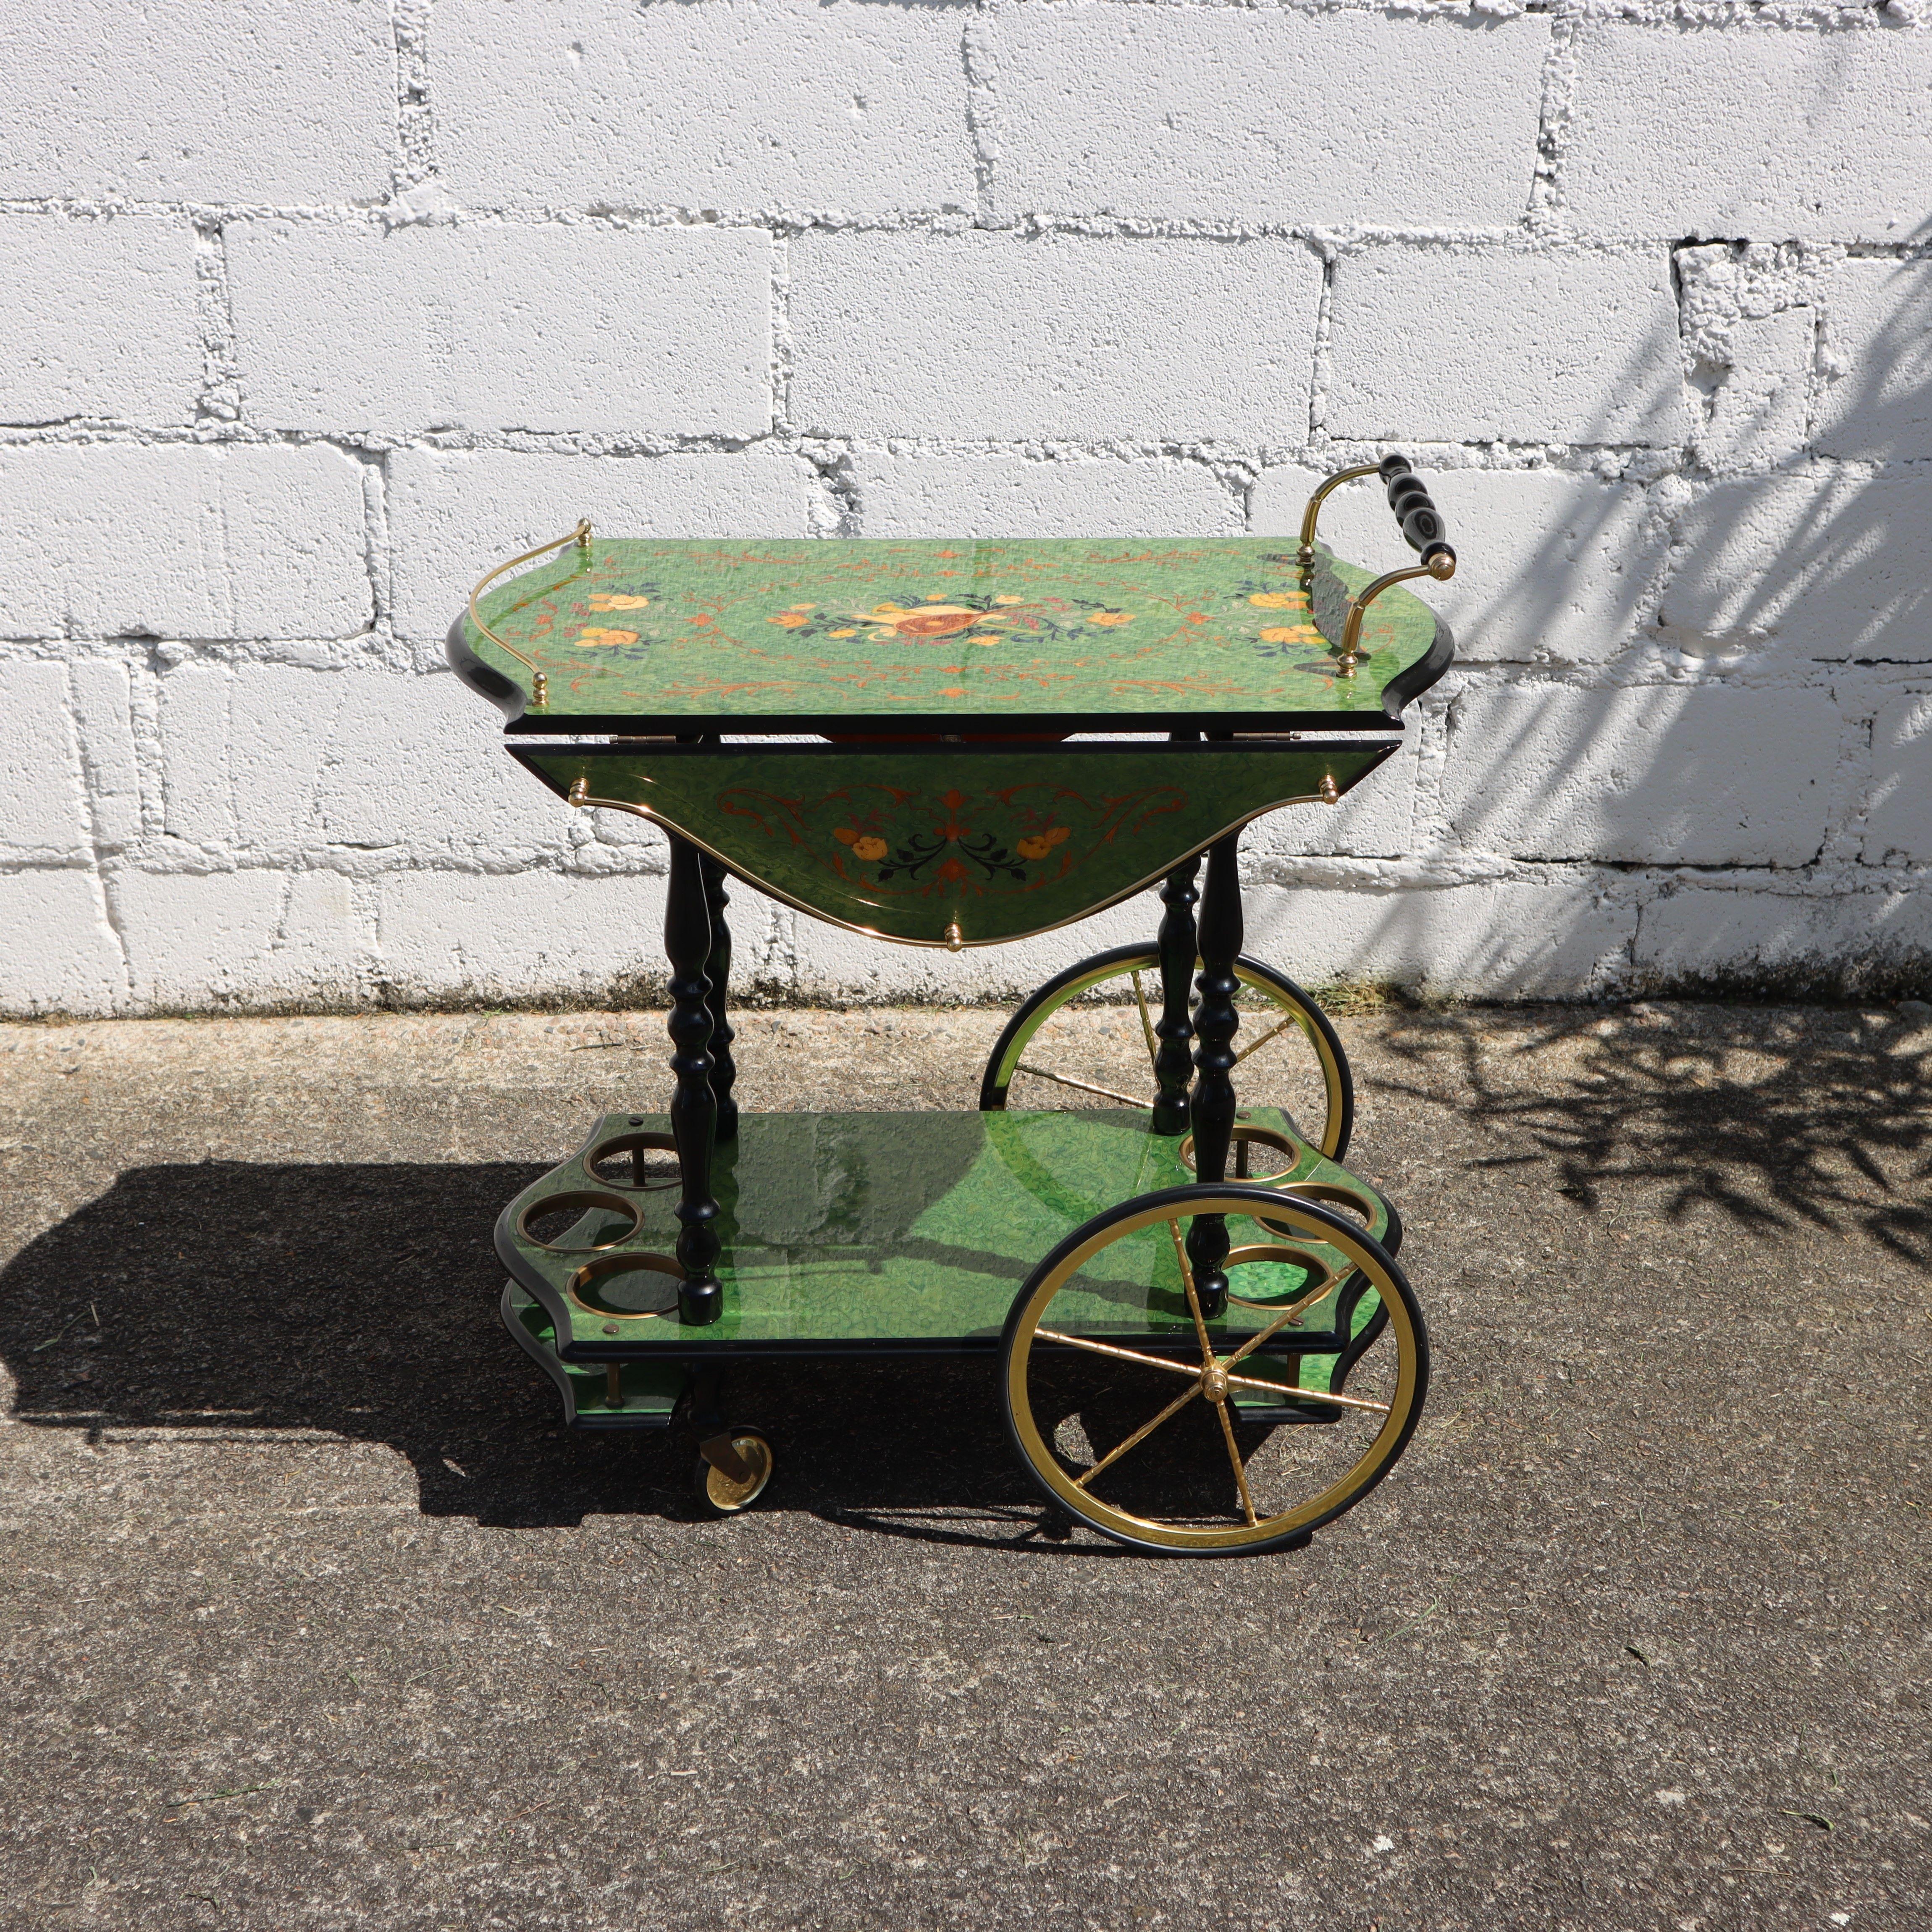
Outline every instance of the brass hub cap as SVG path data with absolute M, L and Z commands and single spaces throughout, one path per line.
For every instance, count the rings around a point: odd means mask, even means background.
M 1228 1398 L 1228 1370 L 1218 1361 L 1205 1366 L 1201 1372 L 1200 1384 L 1202 1393 L 1210 1402 L 1217 1406 L 1225 1406 Z

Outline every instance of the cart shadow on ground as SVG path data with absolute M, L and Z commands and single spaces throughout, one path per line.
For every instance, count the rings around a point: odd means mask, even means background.
M 94 1200 L 32 1242 L 0 1274 L 0 1354 L 16 1379 L 18 1422 L 104 1440 L 322 1436 L 386 1445 L 412 1466 L 421 1511 L 506 1528 L 575 1525 L 594 1515 L 694 1520 L 693 1449 L 680 1432 L 573 1436 L 560 1426 L 553 1391 L 500 1328 L 490 1229 L 501 1204 L 545 1171 L 526 1166 L 209 1162 L 130 1168 Z M 1702 1204 L 1762 1240 L 1800 1226 L 1865 1235 L 1911 1268 L 1932 1268 L 1932 1028 L 1901 1016 L 1818 1009 L 1754 1012 L 1718 1005 L 1553 1013 L 1524 1050 L 1578 1035 L 1586 1048 L 1561 1078 L 1521 1082 L 1491 1062 L 1470 1016 L 1412 1014 L 1388 1042 L 1417 1072 L 1373 1084 L 1425 1108 L 1447 1103 L 1490 1130 L 1468 1161 L 1591 1211 L 1638 1196 L 1663 1225 Z M 1000 1416 L 991 1357 L 743 1364 L 733 1370 L 729 1413 L 771 1435 L 780 1472 L 760 1510 L 801 1513 L 868 1533 L 1036 1555 L 1123 1556 L 1046 1508 L 1019 1466 Z M 1442 1091 L 1444 1054 L 1460 1060 L 1453 1101 Z
M 23 1426 L 83 1432 L 92 1440 L 325 1436 L 388 1446 L 412 1466 L 422 1512 L 506 1528 L 574 1526 L 596 1514 L 696 1520 L 692 1441 L 682 1431 L 574 1434 L 560 1426 L 554 1393 L 500 1327 L 490 1229 L 500 1204 L 545 1171 L 523 1166 L 208 1162 L 130 1168 L 88 1204 L 30 1243 L 0 1274 L 0 1355 L 16 1379 L 15 1418 Z M 781 1472 L 760 1510 L 799 1511 L 878 1534 L 1029 1552 L 1119 1554 L 1046 1508 L 1019 1468 L 999 1414 L 991 1357 L 740 1365 L 731 1371 L 729 1412 L 771 1435 Z

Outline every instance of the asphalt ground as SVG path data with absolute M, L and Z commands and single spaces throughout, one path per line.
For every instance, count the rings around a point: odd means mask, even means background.
M 702 1520 L 691 1502 L 689 1449 L 666 1438 L 566 1436 L 550 1389 L 499 1328 L 490 1225 L 512 1192 L 574 1148 L 596 1112 L 663 1102 L 662 1023 L 644 1013 L 160 1022 L 0 1028 L 0 1358 L 10 1380 L 1 1434 L 0 1923 L 41 1928 L 1721 1928 L 1932 1927 L 1932 1758 L 1927 1707 L 1932 1012 L 1685 1006 L 1364 1013 L 1342 1022 L 1364 1102 L 1350 1164 L 1399 1202 L 1435 1357 L 1423 1426 L 1390 1480 L 1303 1551 L 1223 1563 L 1143 1558 L 1051 1522 L 1012 1459 L 984 1361 L 742 1372 L 733 1411 L 770 1432 L 781 1464 L 767 1498 L 736 1520 Z M 968 1106 L 999 1015 L 968 1010 L 744 1014 L 740 1094 L 765 1108 Z

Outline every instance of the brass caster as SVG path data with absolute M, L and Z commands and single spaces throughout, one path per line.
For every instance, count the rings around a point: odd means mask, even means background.
M 736 1514 L 748 1507 L 764 1492 L 773 1472 L 774 1456 L 767 1438 L 755 1430 L 736 1430 L 709 1438 L 699 1444 L 700 1458 L 694 1475 L 699 1499 L 720 1514 Z

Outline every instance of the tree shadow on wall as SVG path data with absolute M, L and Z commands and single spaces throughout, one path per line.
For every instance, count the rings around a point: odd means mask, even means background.
M 1472 657 L 1442 686 L 1442 802 L 1458 855 L 1551 867 L 1543 883 L 1577 886 L 1572 900 L 1545 893 L 1533 932 L 1507 907 L 1489 918 L 1442 918 L 1428 886 L 1361 880 L 1352 890 L 1374 901 L 1336 944 L 1318 940 L 1326 970 L 1409 986 L 1561 994 L 1592 979 L 1607 986 L 1885 997 L 1922 991 L 1932 975 L 1932 928 L 1922 894 L 1875 835 L 1865 843 L 1870 872 L 1835 902 L 1804 889 L 1801 874 L 1853 811 L 1880 806 L 1885 786 L 1843 799 L 1844 718 L 1824 676 L 1845 663 L 1894 664 L 1932 676 L 1924 632 L 1932 614 L 1932 488 L 1900 466 L 1932 452 L 1932 351 L 1920 297 L 1878 289 L 1879 323 L 1851 341 L 1859 277 L 1916 273 L 1917 290 L 1932 290 L 1932 267 L 1846 261 L 1788 287 L 1813 325 L 1812 368 L 1790 372 L 1807 387 L 1802 445 L 1769 467 L 1712 480 L 1702 466 L 1714 422 L 1696 418 L 1725 402 L 1682 390 L 1694 422 L 1686 477 L 1698 495 L 1663 524 L 1660 490 L 1651 488 L 1648 548 L 1634 544 L 1629 486 L 1580 493 L 1572 515 L 1506 572 L 1466 542 L 1460 572 L 1562 660 L 1580 644 L 1614 643 L 1602 670 L 1618 691 L 1580 700 L 1562 678 L 1493 680 Z M 1601 600 L 1603 575 L 1624 556 L 1644 581 L 1614 640 L 1577 636 Z M 1297 861 L 1292 841 L 1323 829 L 1300 813 L 1275 837 L 1257 834 L 1258 874 L 1285 885 L 1325 880 Z M 1290 973 L 1314 974 L 1289 901 L 1253 935 Z M 1659 647 L 1717 661 L 1702 678 L 1629 680 Z M 1762 672 L 1816 670 L 1808 689 L 1766 693 Z M 1610 387 L 1621 394 L 1658 380 L 1633 359 Z M 1414 838 L 1342 848 L 1415 857 Z M 1392 536 L 1360 560 L 1394 565 L 1402 551 Z M 1749 868 L 1743 878 L 1684 874 L 1682 868 Z M 1603 448 L 1642 452 L 1604 424 Z M 1856 347 L 1835 370 L 1826 343 Z M 1615 730 L 1592 728 L 1614 700 Z M 1458 642 L 1479 649 L 1476 626 Z
M 1782 662 L 1926 663 L 1925 628 L 1932 614 L 1932 519 L 1920 480 L 1890 466 L 1932 454 L 1932 337 L 1926 329 L 1924 305 L 1932 276 L 1926 262 L 1855 259 L 1836 263 L 1813 284 L 1814 360 L 1802 448 L 1767 471 L 1718 482 L 1708 500 L 1714 526 L 1698 555 L 1676 572 L 1665 590 L 1660 620 L 1666 632 L 1693 648 L 1750 650 Z M 1856 340 L 1862 306 L 1876 303 L 1884 319 Z M 1681 622 L 1672 592 L 1688 601 Z M 1756 562 L 1768 550 L 1773 562 L 1766 572 Z
M 1660 1190 L 1666 1217 L 1678 1221 L 1701 1206 L 1716 1210 L 1750 1235 L 1773 1238 L 1801 1225 L 1834 1233 L 1860 1232 L 1916 1268 L 1932 1270 L 1932 1030 L 1897 1016 L 1879 1019 L 1840 1012 L 1752 1012 L 1744 1024 L 1736 1009 L 1709 1005 L 1632 1010 L 1600 1018 L 1575 1010 L 1552 1018 L 1520 1052 L 1546 1065 L 1549 1048 L 1570 1042 L 1581 1048 L 1580 1070 L 1533 1092 L 1496 1066 L 1494 1040 L 1464 1019 L 1418 1016 L 1390 1042 L 1420 1071 L 1450 1043 L 1460 1061 L 1468 1114 L 1519 1149 L 1488 1164 L 1546 1167 L 1561 1192 L 1594 1212 L 1610 1194 Z M 1432 1097 L 1428 1082 L 1381 1084 L 1420 1100 Z
M 394 1449 L 414 1469 L 422 1510 L 503 1526 L 573 1525 L 598 1514 L 694 1518 L 694 1442 L 685 1430 L 573 1434 L 562 1430 L 556 1393 L 502 1328 L 489 1232 L 502 1205 L 545 1171 L 524 1165 L 314 1164 L 209 1161 L 128 1169 L 104 1193 L 29 1244 L 0 1274 L 0 1355 L 16 1380 L 18 1422 L 112 1438 L 132 1431 L 217 1438 L 306 1430 Z M 730 1414 L 770 1430 L 784 1466 L 762 1508 L 797 1510 L 896 1534 L 1050 1553 L 1065 1547 L 1017 1466 L 1000 1423 L 991 1359 L 952 1358 L 872 1364 L 746 1364 L 731 1370 Z

